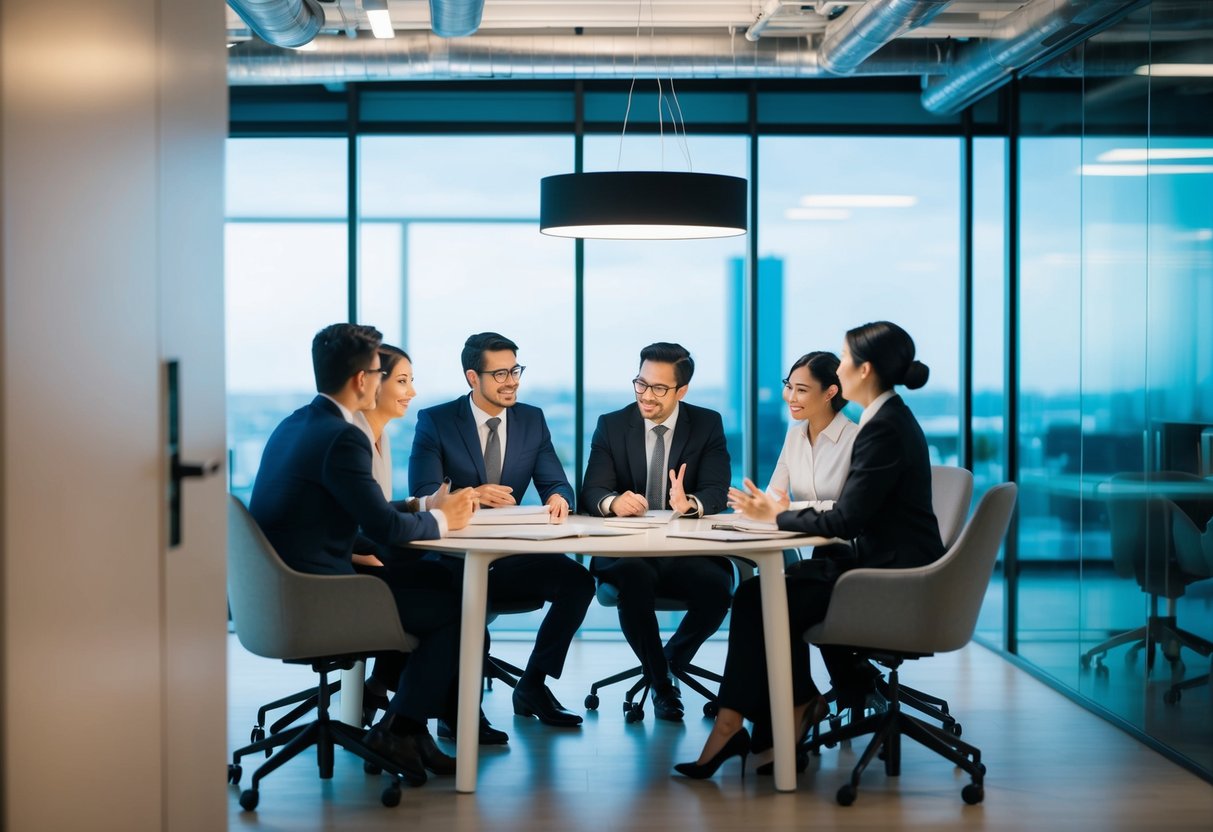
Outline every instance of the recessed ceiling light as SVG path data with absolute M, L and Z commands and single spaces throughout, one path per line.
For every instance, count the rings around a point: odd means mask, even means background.
M 386 39 L 395 37 L 395 32 L 387 5 L 387 0 L 363 0 L 363 9 L 366 14 L 375 38 Z

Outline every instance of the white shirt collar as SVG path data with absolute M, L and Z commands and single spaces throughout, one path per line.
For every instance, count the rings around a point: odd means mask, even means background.
M 478 429 L 484 427 L 488 419 L 493 418 L 492 416 L 477 406 L 471 392 L 468 395 L 473 417 Z M 498 427 L 504 427 L 508 408 L 504 408 L 499 415 L 503 423 Z
M 846 425 L 850 420 L 840 411 L 835 414 L 830 424 L 819 433 L 819 438 L 824 437 L 828 439 L 833 443 L 837 444 Z
M 323 396 L 338 407 L 344 420 L 350 424 L 356 424 L 352 411 L 351 411 L 339 401 L 333 397 L 327 394 L 322 393 L 319 395 Z M 369 433 L 369 424 L 367 428 Z
M 667 419 L 661 424 L 667 427 L 670 433 L 673 432 L 679 413 L 681 403 L 677 403 Z M 652 420 L 646 419 L 642 419 L 645 425 L 646 435 L 651 432 L 656 425 Z
M 884 404 L 897 394 L 891 388 L 878 396 L 863 410 L 858 424 L 861 428 L 874 417 Z

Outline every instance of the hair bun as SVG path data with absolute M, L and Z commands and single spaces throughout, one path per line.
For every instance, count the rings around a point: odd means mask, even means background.
M 908 389 L 919 389 L 925 385 L 929 377 L 929 367 L 919 360 L 912 360 L 903 377 L 902 382 Z

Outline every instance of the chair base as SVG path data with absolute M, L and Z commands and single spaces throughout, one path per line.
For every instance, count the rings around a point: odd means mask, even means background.
M 813 736 L 809 741 L 810 752 L 820 753 L 820 748 L 872 733 L 871 739 L 853 770 L 849 782 L 840 788 L 836 796 L 838 804 L 845 806 L 855 801 L 863 772 L 877 755 L 881 753 L 887 777 L 900 776 L 902 736 L 908 737 L 950 761 L 970 775 L 971 783 L 962 789 L 962 799 L 971 805 L 984 800 L 984 775 L 986 771 L 979 749 L 963 741 L 949 730 L 929 724 L 901 710 L 903 690 L 899 683 L 897 667 L 901 662 L 895 659 L 886 682 L 888 705 L 885 711 L 862 717 L 847 724 Z
M 500 681 L 512 689 L 516 687 L 518 680 L 523 674 L 523 669 L 487 654 L 484 661 L 483 672 L 485 690 L 492 691 L 494 679 Z
M 1126 661 L 1132 663 L 1139 652 L 1145 649 L 1147 670 L 1152 672 L 1155 661 L 1156 650 L 1174 666 L 1180 664 L 1182 648 L 1187 648 L 1204 657 L 1209 657 L 1213 652 L 1213 642 L 1178 627 L 1175 615 L 1151 615 L 1146 625 L 1115 636 L 1083 653 L 1080 659 L 1083 669 L 1090 669 L 1093 659 L 1096 673 L 1108 673 L 1103 660 L 1110 649 L 1126 644 L 1132 644 L 1126 656 Z
M 328 711 L 331 693 L 338 688 L 340 683 L 328 684 L 327 675 L 330 671 L 349 668 L 350 662 L 342 660 L 315 662 L 313 668 L 320 675 L 320 683 L 313 694 L 304 691 L 268 705 L 258 714 L 261 720 L 265 710 L 302 700 L 302 704 L 290 713 L 303 712 L 309 707 L 315 707 L 318 713 L 315 721 L 278 731 L 271 730 L 271 735 L 257 740 L 233 752 L 232 762 L 228 767 L 228 783 L 239 785 L 242 775 L 241 758 L 252 754 L 263 753 L 271 756 L 260 765 L 253 774 L 248 788 L 241 793 L 240 804 L 247 812 L 255 809 L 259 801 L 259 784 L 262 779 L 309 748 L 315 746 L 320 779 L 332 779 L 335 747 L 340 746 L 362 758 L 368 769 L 377 768 L 390 774 L 392 780 L 381 796 L 384 805 L 393 806 L 399 803 L 402 774 L 394 764 L 365 745 L 362 728 L 351 726 L 331 718 Z
M 587 710 L 596 710 L 600 703 L 598 692 L 601 688 L 634 678 L 639 677 L 638 681 L 629 688 L 625 695 L 623 706 L 626 721 L 630 723 L 642 720 L 644 716 L 644 706 L 650 691 L 650 686 L 642 667 L 638 665 L 593 683 L 584 703 Z M 703 707 L 704 717 L 714 717 L 718 711 L 717 694 L 708 689 L 700 680 L 711 682 L 718 684 L 723 680 L 721 675 L 691 664 L 683 668 L 670 670 L 674 677 L 707 700 Z M 636 700 L 638 693 L 640 698 Z

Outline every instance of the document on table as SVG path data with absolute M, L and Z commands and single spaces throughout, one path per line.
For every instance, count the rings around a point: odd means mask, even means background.
M 550 524 L 550 506 L 509 506 L 497 508 L 482 508 L 473 513 L 468 522 L 468 526 L 489 526 L 527 524 Z
M 615 517 L 608 517 L 603 520 L 605 524 L 611 526 L 626 527 L 642 529 L 659 527 L 669 524 L 675 517 L 675 512 L 671 510 L 650 510 L 641 516 Z
M 667 538 L 681 538 L 730 542 L 751 541 L 769 539 L 789 538 L 801 536 L 799 532 L 775 530 L 760 530 L 752 531 L 732 529 L 714 528 L 709 530 L 693 531 L 671 531 L 666 534 Z
M 611 536 L 621 536 L 641 533 L 644 529 L 607 529 L 599 527 L 588 527 L 569 524 L 528 525 L 516 523 L 493 526 L 470 526 L 449 533 L 447 537 L 457 539 L 503 539 L 540 541 L 567 538 Z

